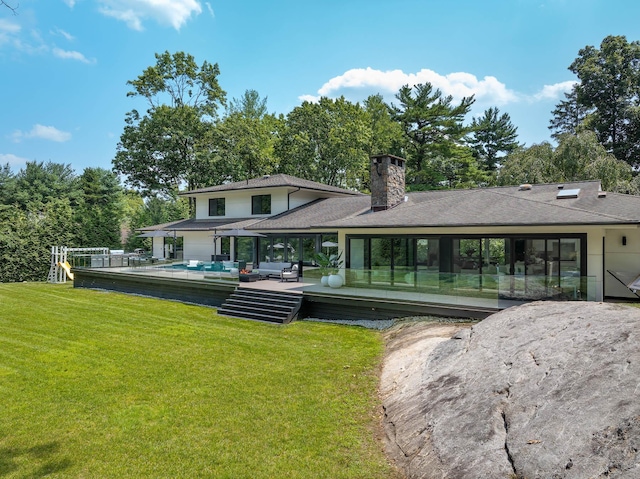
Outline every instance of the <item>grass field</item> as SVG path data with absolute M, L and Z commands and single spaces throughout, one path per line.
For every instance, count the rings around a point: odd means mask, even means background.
M 380 420 L 376 392 L 383 343 L 379 333 L 358 328 L 301 321 L 283 326 L 218 317 L 214 309 L 132 296 L 79 289 L 64 285 L 24 283 L 0 285 L 0 478 L 62 477 L 67 478 L 365 478 L 370 479 L 395 477 L 394 471 L 387 463 L 375 434 Z

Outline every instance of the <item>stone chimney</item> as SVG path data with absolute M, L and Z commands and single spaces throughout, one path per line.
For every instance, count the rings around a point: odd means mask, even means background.
M 405 160 L 401 158 L 390 155 L 376 155 L 371 157 L 371 177 L 370 181 L 371 191 L 371 208 L 374 212 L 388 209 L 396 206 L 404 201 L 405 193 Z

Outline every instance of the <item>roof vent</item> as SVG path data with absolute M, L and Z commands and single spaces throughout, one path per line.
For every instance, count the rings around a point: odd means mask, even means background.
M 598 198 L 606 198 L 607 194 L 607 192 L 605 191 L 599 191 L 598 194 Z
M 263 175 L 262 179 L 266 179 L 270 178 L 270 175 L 266 174 L 267 175 Z
M 519 191 L 523 191 L 530 190 L 532 189 L 532 185 L 530 184 L 523 184 L 519 185 Z
M 580 191 L 580 189 L 566 189 L 568 190 L 563 190 L 559 191 L 556 197 L 557 199 L 578 198 Z
M 560 190 L 564 189 L 564 184 L 559 184 L 557 187 L 558 190 Z

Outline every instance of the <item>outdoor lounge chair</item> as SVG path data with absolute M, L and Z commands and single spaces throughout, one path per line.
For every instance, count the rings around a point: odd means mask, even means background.
M 299 275 L 298 266 L 299 265 L 295 264 L 290 268 L 283 268 L 280 274 L 281 282 L 287 281 L 295 279 L 296 282 L 300 281 L 299 280 Z

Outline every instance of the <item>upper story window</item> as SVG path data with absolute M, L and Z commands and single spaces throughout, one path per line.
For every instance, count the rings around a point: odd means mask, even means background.
M 252 197 L 252 215 L 271 214 L 271 195 L 257 195 Z
M 209 200 L 209 216 L 225 216 L 225 198 L 213 198 Z

